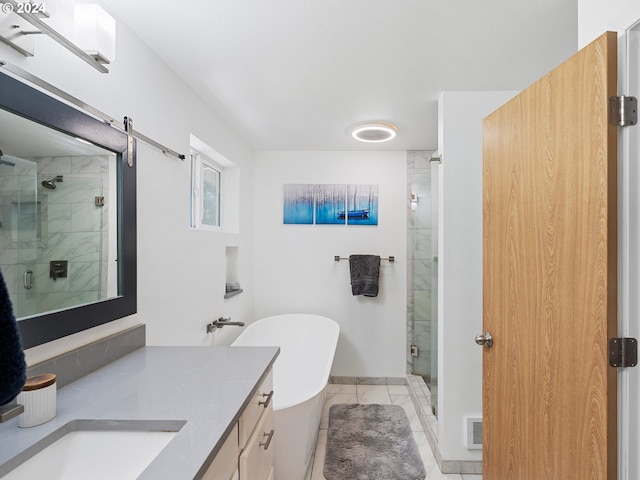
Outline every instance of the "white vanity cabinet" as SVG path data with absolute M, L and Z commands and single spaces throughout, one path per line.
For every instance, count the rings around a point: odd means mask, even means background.
M 273 414 L 272 409 L 266 409 L 261 418 L 240 455 L 239 466 L 241 480 L 267 480 L 272 470 L 273 456 L 273 446 L 271 442 L 274 434 L 273 423 Z
M 242 451 L 239 460 L 239 466 L 240 480 L 266 480 L 273 476 L 273 447 L 272 440 L 275 433 L 273 426 L 273 406 L 272 402 L 273 392 L 273 383 L 272 372 L 271 370 L 244 411 L 239 421 L 239 444 Z
M 205 480 L 238 480 L 238 457 L 240 453 L 240 449 L 238 443 L 238 425 L 236 424 L 202 478 Z
M 242 414 L 239 420 L 226 440 L 203 477 L 204 480 L 273 480 L 273 447 L 272 440 L 275 433 L 273 426 L 273 408 L 272 403 L 273 389 L 272 370 L 259 387 Z

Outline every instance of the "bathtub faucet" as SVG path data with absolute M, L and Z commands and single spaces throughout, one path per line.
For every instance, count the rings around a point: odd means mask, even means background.
M 238 326 L 242 327 L 245 326 L 245 322 L 232 322 L 230 317 L 225 318 L 221 317 L 218 320 L 214 321 L 207 325 L 206 329 L 207 333 L 211 333 L 217 329 L 226 326 Z

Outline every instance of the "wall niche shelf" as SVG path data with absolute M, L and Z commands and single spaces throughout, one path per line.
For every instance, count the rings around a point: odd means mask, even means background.
M 240 286 L 238 269 L 239 257 L 239 248 L 236 246 L 226 246 L 225 251 L 226 266 L 225 273 L 225 292 L 224 299 L 228 299 L 240 294 L 243 290 Z

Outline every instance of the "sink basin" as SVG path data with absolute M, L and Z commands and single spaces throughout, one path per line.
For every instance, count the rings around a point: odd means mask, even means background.
M 146 421 L 77 420 L 60 428 L 14 459 L 18 465 L 5 476 L 2 480 L 22 480 L 39 478 L 72 480 L 101 479 L 136 479 L 170 441 L 185 422 Z M 29 458 L 17 458 L 25 456 Z

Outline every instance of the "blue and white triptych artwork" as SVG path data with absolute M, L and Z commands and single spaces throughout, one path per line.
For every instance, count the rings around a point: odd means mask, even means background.
M 283 204 L 284 224 L 288 224 L 359 225 L 378 225 L 378 185 L 340 184 L 284 184 L 284 200 Z

